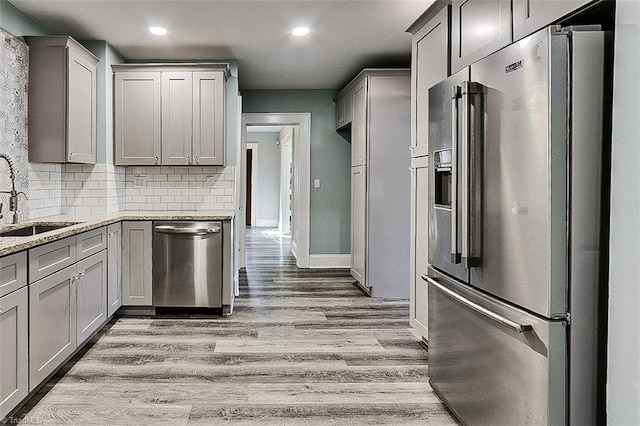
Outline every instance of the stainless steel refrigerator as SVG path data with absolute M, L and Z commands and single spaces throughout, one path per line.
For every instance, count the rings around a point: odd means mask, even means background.
M 605 36 L 597 27 L 568 28 L 549 27 L 505 48 L 459 72 L 429 90 L 429 263 L 428 284 L 429 312 L 429 370 L 432 387 L 463 423 L 474 425 L 559 424 L 595 424 L 596 406 L 601 183 L 602 118 Z

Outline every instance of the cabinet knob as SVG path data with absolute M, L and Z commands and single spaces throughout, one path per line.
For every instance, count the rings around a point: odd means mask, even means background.
M 194 156 L 194 164 L 199 164 L 199 161 L 198 156 Z
M 186 158 L 186 163 L 189 164 L 191 163 L 191 158 L 192 157 L 188 156 Z
M 157 156 L 153 157 L 155 158 L 155 164 L 159 164 L 159 157 Z

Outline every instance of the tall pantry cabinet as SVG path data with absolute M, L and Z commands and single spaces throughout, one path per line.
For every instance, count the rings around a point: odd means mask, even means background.
M 412 43 L 411 124 L 411 176 L 410 261 L 410 324 L 426 340 L 428 327 L 427 321 L 428 315 L 427 283 L 420 277 L 427 273 L 428 261 L 428 219 L 427 214 L 428 202 L 428 91 L 431 86 L 446 78 L 449 73 L 449 60 L 450 42 L 449 38 L 450 10 L 448 5 L 438 10 L 430 9 L 408 29 L 413 35 Z
M 409 159 L 407 153 L 410 141 L 410 71 L 406 69 L 365 69 L 336 96 L 336 129 L 351 141 L 351 273 L 363 289 L 375 297 L 396 298 L 409 298 L 409 250 L 407 243 L 409 236 Z

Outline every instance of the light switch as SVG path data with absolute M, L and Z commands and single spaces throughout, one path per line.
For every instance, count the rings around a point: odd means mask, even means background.
M 320 188 L 321 186 L 320 179 L 314 179 L 314 187 L 316 188 Z

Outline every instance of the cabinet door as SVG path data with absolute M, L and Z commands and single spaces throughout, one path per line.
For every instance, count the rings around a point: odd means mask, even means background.
M 160 72 L 123 71 L 115 73 L 114 101 L 115 141 L 116 150 L 115 155 L 116 165 L 160 165 L 161 146 L 160 81 Z
M 451 50 L 451 72 L 454 73 L 511 43 L 511 0 L 452 0 L 452 30 L 451 35 L 452 39 Z
M 365 273 L 366 269 L 366 196 L 366 166 L 352 167 L 351 184 L 351 274 L 361 285 L 366 286 L 366 277 Z
M 123 251 L 122 268 L 122 305 L 127 306 L 152 306 L 152 222 L 147 222 L 125 221 L 122 225 Z
M 162 132 L 162 157 L 161 161 L 163 165 L 191 165 L 192 147 L 192 72 L 162 72 L 161 78 Z
M 411 187 L 411 266 L 410 275 L 411 289 L 410 320 L 411 326 L 427 340 L 428 312 L 427 283 L 420 277 L 427 273 L 428 263 L 428 171 L 428 157 L 419 157 L 412 160 Z
M 226 101 L 224 72 L 193 72 L 193 164 L 200 165 L 224 165 L 225 137 L 225 109 Z
M 336 107 L 336 130 L 340 129 L 347 125 L 352 123 L 353 111 L 353 102 L 352 93 L 348 93 L 337 102 Z
M 416 157 L 428 155 L 428 92 L 429 88 L 447 77 L 449 70 L 449 7 L 446 7 L 414 35 L 412 47 L 412 134 L 411 154 Z
M 352 128 L 351 151 L 351 167 L 367 164 L 367 142 L 368 138 L 367 129 L 367 108 L 368 104 L 367 99 L 367 78 L 365 78 L 354 88 L 353 95 L 353 113 Z
M 514 41 L 522 38 L 540 29 L 558 21 L 566 15 L 591 2 L 593 0 L 513 0 L 513 35 Z
M 75 306 L 76 296 L 75 264 L 29 285 L 29 390 L 32 391 L 53 372 L 73 353 L 76 348 L 76 310 Z
M 108 287 L 107 291 L 108 305 L 107 315 L 110 317 L 119 309 L 122 304 L 122 246 L 121 242 L 122 234 L 122 227 L 121 223 L 117 223 L 108 226 L 108 235 L 107 262 L 108 278 L 107 276 Z
M 104 250 L 77 263 L 76 267 L 76 271 L 78 278 L 76 285 L 76 324 L 77 344 L 80 345 L 92 335 L 105 321 L 107 317 L 107 255 L 105 250 Z
M 4 296 L 18 289 L 27 285 L 27 252 L 25 251 L 19 253 L 3 257 L 0 258 L 0 297 Z
M 28 289 L 24 287 L 0 299 L 0 419 L 2 419 L 26 397 L 29 391 L 28 380 Z
M 87 59 L 86 54 L 71 47 L 68 50 L 68 78 L 67 82 L 68 88 L 67 111 L 67 161 L 77 163 L 84 163 L 95 164 L 96 160 L 96 66 L 94 62 Z

